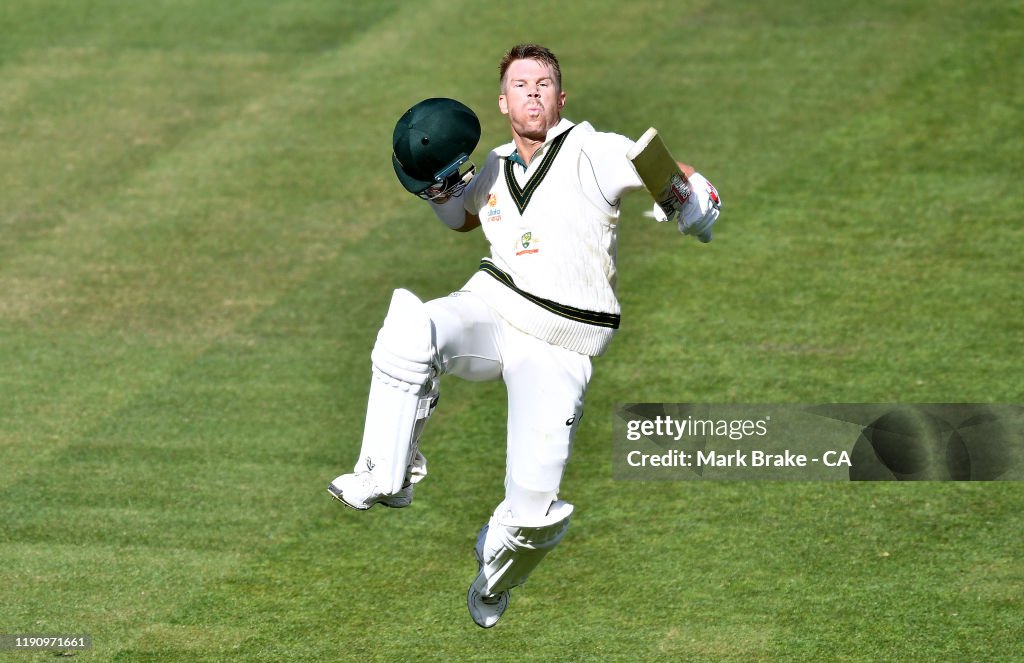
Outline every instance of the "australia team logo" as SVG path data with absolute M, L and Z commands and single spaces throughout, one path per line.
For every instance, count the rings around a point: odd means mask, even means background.
M 517 241 L 516 244 L 515 256 L 519 256 L 539 253 L 540 248 L 537 247 L 538 241 L 535 237 L 534 239 L 532 232 L 525 232 Z

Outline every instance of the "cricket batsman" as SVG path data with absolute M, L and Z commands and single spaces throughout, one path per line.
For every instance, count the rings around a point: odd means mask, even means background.
M 461 290 L 425 303 L 405 289 L 395 290 L 371 355 L 372 374 L 361 450 L 353 472 L 336 477 L 327 488 L 332 496 L 353 509 L 365 510 L 377 504 L 400 509 L 412 503 L 414 486 L 427 475 L 427 464 L 420 447 L 420 434 L 438 401 L 440 376 L 453 375 L 470 381 L 503 380 L 508 392 L 506 495 L 479 532 L 474 549 L 478 570 L 468 589 L 467 606 L 476 625 L 492 628 L 509 605 L 510 590 L 522 584 L 567 532 L 574 506 L 559 498 L 559 488 L 583 410 L 594 357 L 604 353 L 620 324 L 620 307 L 616 297 L 616 231 L 623 194 L 646 187 L 654 198 L 657 219 L 675 221 L 681 233 L 709 241 L 721 207 L 717 190 L 691 167 L 674 161 L 653 129 L 638 142 L 561 118 L 566 99 L 557 58 L 548 48 L 526 43 L 509 50 L 500 61 L 498 107 L 509 120 L 513 140 L 491 151 L 478 173 L 469 158 L 480 138 L 480 123 L 472 110 L 452 99 L 434 98 L 417 103 L 400 118 L 394 130 L 392 164 L 406 190 L 426 200 L 439 220 L 454 231 L 468 232 L 481 227 L 491 251 Z

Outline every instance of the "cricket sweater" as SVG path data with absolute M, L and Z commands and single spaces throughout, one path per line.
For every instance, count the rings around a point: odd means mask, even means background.
M 589 123 L 574 124 L 564 119 L 548 132 L 547 138 L 524 173 L 512 142 L 491 151 L 485 164 L 468 189 L 464 205 L 471 214 L 478 214 L 492 253 L 464 288 L 483 296 L 496 311 L 513 326 L 544 341 L 590 356 L 603 354 L 619 325 L 620 306 L 615 294 L 617 204 L 602 209 L 587 196 L 581 183 L 581 158 L 587 140 L 599 135 Z M 586 168 L 594 168 L 587 157 Z

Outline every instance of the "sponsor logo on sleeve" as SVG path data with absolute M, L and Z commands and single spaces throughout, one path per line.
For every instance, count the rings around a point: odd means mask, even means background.
M 502 218 L 501 210 L 497 206 L 497 196 L 495 193 L 491 193 L 488 198 L 487 204 L 488 208 L 487 213 L 485 218 L 487 222 L 500 222 Z

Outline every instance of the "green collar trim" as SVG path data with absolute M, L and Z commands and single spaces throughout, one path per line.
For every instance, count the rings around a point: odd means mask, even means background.
M 550 169 L 563 143 L 573 127 L 572 127 L 551 141 L 542 159 L 538 168 L 528 180 L 524 186 L 520 186 L 513 173 L 513 163 L 518 163 L 525 166 L 516 150 L 505 159 L 504 173 L 507 186 L 520 214 L 523 214 L 534 193 L 541 183 Z

